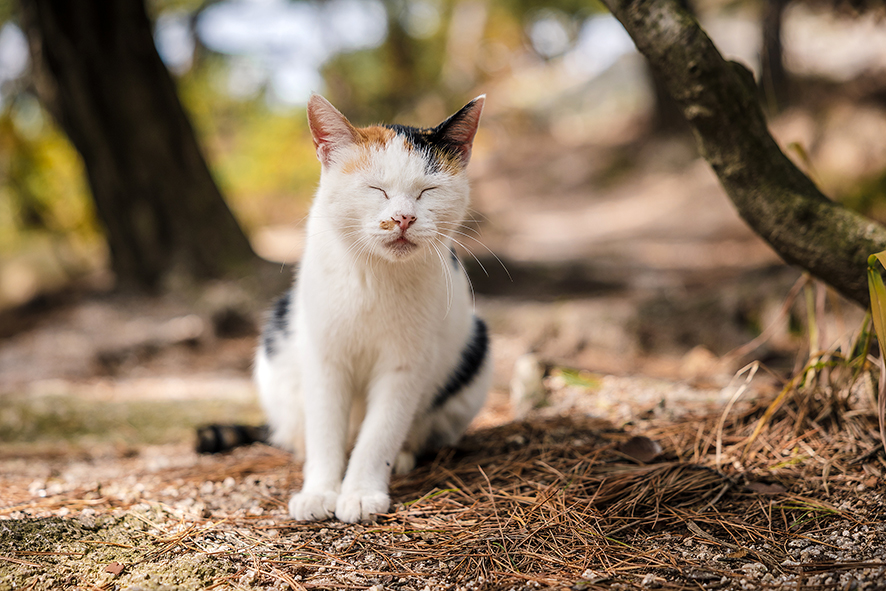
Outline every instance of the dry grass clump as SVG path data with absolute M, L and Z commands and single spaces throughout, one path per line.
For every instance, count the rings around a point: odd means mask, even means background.
M 0 521 L 0 588 L 52 589 L 51 580 L 84 589 L 520 589 L 524 588 L 617 589 L 886 589 L 886 535 L 882 495 L 884 462 L 866 368 L 850 381 L 837 374 L 853 370 L 822 357 L 798 380 L 770 398 L 744 401 L 739 387 L 730 407 L 713 412 L 619 429 L 602 420 L 579 416 L 536 418 L 472 432 L 459 444 L 392 482 L 393 510 L 373 524 L 298 523 L 287 520 L 285 504 L 299 477 L 285 453 L 258 444 L 225 456 L 205 457 L 191 465 L 155 472 L 140 497 L 130 500 L 109 491 L 73 491 L 0 511 L 17 519 Z M 26 518 L 25 512 L 63 506 L 76 530 L 35 550 L 10 542 L 28 527 L 42 527 L 53 521 Z
M 803 563 L 791 560 L 786 544 L 818 529 L 819 519 L 857 527 L 881 511 L 878 497 L 867 506 L 854 496 L 861 486 L 875 489 L 882 476 L 883 458 L 876 455 L 875 416 L 859 412 L 843 418 L 843 429 L 825 428 L 813 421 L 796 435 L 798 409 L 792 399 L 770 418 L 767 432 L 757 437 L 750 452 L 742 451 L 765 405 L 754 403 L 721 424 L 717 414 L 655 425 L 644 434 L 664 443 L 664 455 L 652 465 L 633 461 L 620 452 L 629 435 L 592 421 L 565 418 L 508 425 L 473 436 L 463 448 L 396 483 L 395 492 L 408 487 L 437 492 L 413 504 L 399 514 L 429 528 L 449 514 L 467 525 L 446 548 L 460 558 L 457 571 L 481 574 L 487 580 L 523 579 L 562 585 L 584 580 L 607 585 L 622 583 L 680 587 L 713 574 L 722 586 L 749 577 L 731 561 L 762 565 L 772 584 L 779 578 L 796 581 Z M 721 562 L 714 569 L 702 559 L 704 552 L 689 551 L 697 543 L 717 550 Z M 718 456 L 713 451 L 718 425 L 725 447 Z

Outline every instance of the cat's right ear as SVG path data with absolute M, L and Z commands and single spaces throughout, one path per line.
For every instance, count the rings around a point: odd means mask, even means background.
M 485 101 L 485 94 L 476 98 L 440 124 L 433 131 L 433 141 L 451 151 L 457 156 L 462 166 L 466 166 L 470 160 L 473 142 Z
M 320 95 L 314 94 L 310 98 L 307 105 L 307 114 L 311 133 L 318 158 L 323 166 L 327 167 L 332 162 L 334 151 L 352 144 L 356 141 L 356 130 L 345 117 L 328 101 Z

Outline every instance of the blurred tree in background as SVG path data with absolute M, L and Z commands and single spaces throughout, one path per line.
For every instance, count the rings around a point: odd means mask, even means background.
M 575 133 L 582 124 L 568 112 L 600 101 L 586 80 L 607 70 L 624 50 L 599 25 L 602 4 L 578 0 L 269 0 L 261 3 L 242 0 L 132 0 L 104 5 L 96 0 L 91 11 L 48 0 L 21 0 L 24 11 L 8 0 L 0 3 L 0 251 L 0 301 L 26 298 L 28 290 L 6 297 L 4 284 L 27 285 L 10 261 L 32 251 L 38 261 L 54 260 L 58 282 L 97 267 L 112 266 L 120 282 L 143 286 L 161 283 L 169 269 L 196 277 L 218 275 L 227 262 L 253 260 L 247 235 L 260 253 L 256 230 L 270 225 L 296 222 L 305 214 L 319 174 L 304 120 L 303 104 L 311 90 L 322 92 L 358 123 L 396 120 L 416 124 L 432 124 L 481 91 L 497 92 L 495 108 L 510 109 L 511 119 L 542 127 L 557 119 L 559 132 Z M 99 82 L 100 70 L 88 75 L 97 89 L 137 82 L 137 65 L 128 77 L 121 51 L 130 46 L 122 40 L 141 38 L 140 63 L 150 62 L 152 85 L 129 96 L 106 94 L 90 122 L 73 112 L 66 114 L 40 86 L 48 52 L 34 63 L 18 55 L 26 37 L 21 30 L 42 30 L 39 7 L 47 14 L 68 15 L 53 24 L 68 40 L 54 60 L 72 59 L 69 50 L 103 52 L 102 63 L 119 68 L 112 81 Z M 780 89 L 786 76 L 781 34 L 784 11 L 799 4 L 774 0 L 718 1 L 700 0 L 682 4 L 696 10 L 743 10 L 757 13 L 763 56 L 759 79 L 765 103 L 783 107 L 793 100 Z M 132 209 L 127 214 L 103 213 L 97 188 L 108 172 L 96 163 L 111 161 L 154 180 L 126 190 L 116 181 L 115 190 Z M 129 143 L 96 156 L 98 148 L 86 148 L 85 137 L 96 131 L 98 118 L 127 110 L 142 125 L 123 132 L 124 126 L 106 122 L 106 143 L 115 132 Z M 848 194 L 861 209 L 877 211 L 878 174 L 864 184 L 830 192 Z M 653 89 L 648 123 L 661 130 L 672 127 L 676 111 Z M 109 19 L 137 14 L 141 33 L 114 37 Z M 820 0 L 828 11 L 869 10 L 871 1 Z M 160 137 L 169 148 L 165 156 L 121 157 L 129 150 L 142 150 Z M 172 180 L 186 196 L 174 197 L 150 184 Z M 144 248 L 120 246 L 141 232 L 154 236 Z M 75 41 L 80 27 L 99 31 L 87 41 Z M 170 127 L 150 122 L 154 112 L 166 113 Z M 146 208 L 153 211 L 153 229 L 144 227 Z M 67 143 L 66 134 L 73 138 L 84 159 Z M 615 96 L 616 108 L 627 109 L 623 96 Z M 192 171 L 176 180 L 175 167 Z M 161 72 L 159 54 L 173 79 Z M 204 216 L 202 206 L 217 212 Z M 205 153 L 209 168 L 199 163 Z
M 645 1 L 605 0 L 612 11 L 629 32 L 640 50 L 667 85 L 692 127 L 705 158 L 717 174 L 721 183 L 741 216 L 786 261 L 809 271 L 864 307 L 871 305 L 866 272 L 869 256 L 886 248 L 886 228 L 828 199 L 809 178 L 786 157 L 771 135 L 757 97 L 754 77 L 748 69 L 738 63 L 726 61 L 680 0 L 649 0 Z
M 218 278 L 257 260 L 244 233 L 228 208 L 209 171 L 170 74 L 155 49 L 151 25 L 142 2 L 70 2 L 54 0 L 21 0 L 21 22 L 29 40 L 34 88 L 44 106 L 65 131 L 82 156 L 91 191 L 109 248 L 111 263 L 119 286 L 153 290 L 177 274 L 192 278 Z
M 304 213 L 318 174 L 299 101 L 286 97 L 254 56 L 236 45 L 237 31 L 216 33 L 201 24 L 226 6 L 247 3 L 170 0 L 138 1 L 75 4 L 48 0 L 21 0 L 20 5 L 4 2 L 0 16 L 8 44 L 26 35 L 31 57 L 27 67 L 3 79 L 0 147 L 6 182 L 2 188 L 3 252 L 50 240 L 52 251 L 68 253 L 62 263 L 75 275 L 99 255 L 102 234 L 118 285 L 153 289 L 175 274 L 197 278 L 218 276 L 253 259 L 252 250 L 236 219 L 248 230 L 269 220 L 297 219 Z M 355 120 L 368 122 L 410 114 L 424 121 L 435 121 L 457 106 L 488 77 L 509 68 L 509 61 L 534 45 L 527 40 L 530 23 L 555 24 L 568 38 L 542 45 L 539 56 L 546 60 L 568 49 L 583 18 L 601 9 L 599 5 L 567 0 L 561 2 L 448 0 L 416 2 L 385 0 L 381 2 L 290 2 L 291 7 L 310 7 L 314 26 L 360 18 L 382 22 L 374 40 L 353 48 L 332 33 L 312 40 L 315 44 L 336 46 L 318 66 L 323 79 L 314 83 Z M 159 49 L 175 78 L 174 84 L 152 44 L 152 29 Z M 233 47 L 217 40 L 226 34 L 236 39 Z M 213 176 L 202 158 L 201 147 L 208 154 Z M 220 194 L 224 193 L 237 216 L 232 216 Z M 286 16 L 286 2 L 277 2 L 281 15 Z M 70 137 L 79 154 L 66 142 Z

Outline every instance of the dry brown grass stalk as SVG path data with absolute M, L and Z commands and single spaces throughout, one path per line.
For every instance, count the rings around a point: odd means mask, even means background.
M 823 585 L 829 575 L 875 578 L 884 561 L 864 548 L 883 547 L 886 539 L 878 497 L 859 497 L 858 490 L 882 486 L 886 462 L 880 452 L 876 413 L 863 403 L 867 392 L 857 384 L 851 392 L 833 389 L 844 369 L 832 366 L 827 379 L 812 371 L 774 406 L 771 400 L 736 398 L 729 410 L 691 415 L 672 421 L 651 421 L 642 433 L 617 429 L 604 420 L 575 416 L 527 420 L 478 431 L 391 484 L 394 510 L 373 524 L 295 523 L 286 519 L 286 493 L 300 483 L 285 453 L 258 445 L 224 456 L 208 458 L 189 468 L 171 469 L 157 475 L 161 483 L 176 483 L 178 499 L 200 499 L 204 491 L 217 491 L 191 512 L 175 508 L 175 498 L 129 508 L 106 496 L 85 500 L 86 490 L 4 509 L 10 516 L 25 508 L 66 507 L 70 510 L 119 511 L 134 530 L 112 538 L 100 529 L 82 531 L 74 546 L 41 549 L 46 555 L 5 552 L 0 561 L 22 568 L 66 558 L 57 554 L 75 550 L 89 557 L 102 550 L 121 552 L 112 559 L 126 565 L 121 581 L 152 565 L 176 564 L 224 566 L 201 585 L 206 589 L 365 589 L 376 584 L 387 589 L 639 589 L 740 588 L 750 580 L 775 588 L 787 581 L 791 590 Z M 650 464 L 631 460 L 619 445 L 640 434 L 662 444 L 663 454 Z M 239 483 L 253 483 L 248 495 L 255 513 L 214 509 L 212 502 L 236 491 Z M 859 555 L 840 554 L 850 538 L 858 540 Z

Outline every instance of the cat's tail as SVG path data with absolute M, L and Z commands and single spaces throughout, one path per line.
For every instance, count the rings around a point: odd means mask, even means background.
M 198 453 L 209 454 L 226 452 L 238 447 L 258 442 L 268 444 L 270 431 L 267 425 L 256 426 L 228 424 L 212 424 L 197 428 L 197 438 L 196 449 Z

